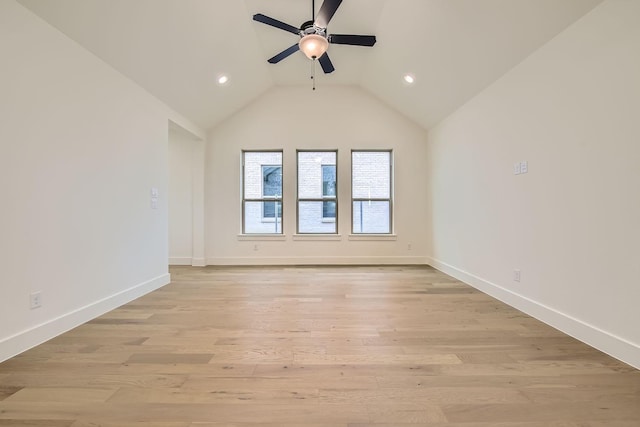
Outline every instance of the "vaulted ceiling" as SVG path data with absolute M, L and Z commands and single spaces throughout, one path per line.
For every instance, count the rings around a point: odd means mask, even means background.
M 175 110 L 205 129 L 212 128 L 274 85 L 308 85 L 310 106 L 314 105 L 310 77 L 313 64 L 299 51 L 278 64 L 267 64 L 267 59 L 298 41 L 296 35 L 253 21 L 254 13 L 262 13 L 297 27 L 311 18 L 312 0 L 17 0 L 22 4 Z M 317 91 L 328 85 L 358 85 L 425 128 L 434 125 L 597 5 L 603 0 L 344 0 L 329 25 L 329 33 L 376 34 L 378 43 L 371 48 L 331 44 L 328 52 L 337 71 L 327 75 L 316 69 Z M 407 72 L 415 76 L 415 84 L 407 85 L 402 78 Z M 222 74 L 229 75 L 229 84 L 219 85 L 216 78 Z M 320 9 L 323 0 L 315 0 L 316 9 Z

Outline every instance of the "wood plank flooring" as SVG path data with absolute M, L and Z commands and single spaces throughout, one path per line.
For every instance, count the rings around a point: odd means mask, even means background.
M 525 315 L 427 266 L 391 266 L 387 267 L 173 267 L 171 284 L 0 364 L 0 426 L 92 427 L 254 427 L 387 427 L 391 426 L 470 427 L 640 427 L 640 372 Z

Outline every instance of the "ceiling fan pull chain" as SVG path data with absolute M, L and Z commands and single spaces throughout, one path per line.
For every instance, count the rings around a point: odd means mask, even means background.
M 313 83 L 312 86 L 312 90 L 316 90 L 315 70 L 315 68 L 316 61 L 315 57 L 312 61 L 312 63 L 311 78 Z

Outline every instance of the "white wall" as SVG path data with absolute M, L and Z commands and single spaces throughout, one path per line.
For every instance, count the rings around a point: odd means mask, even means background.
M 424 263 L 426 258 L 427 227 L 424 221 L 424 213 L 428 208 L 425 188 L 426 132 L 357 87 L 320 87 L 314 92 L 309 87 L 276 87 L 264 94 L 253 103 L 210 132 L 208 140 L 206 160 L 206 249 L 208 264 L 401 263 Z M 350 239 L 350 150 L 358 148 L 394 149 L 395 166 L 395 239 L 364 241 Z M 331 239 L 295 236 L 296 149 L 338 149 L 339 237 Z M 238 237 L 241 231 L 241 149 L 277 149 L 284 149 L 283 172 L 283 206 L 284 236 L 281 240 Z
M 429 133 L 429 179 L 432 237 L 430 263 L 633 365 L 640 368 L 640 221 L 640 131 L 637 124 L 640 113 L 640 2 L 619 0 L 602 4 L 457 111 Z M 529 174 L 513 174 L 513 162 L 528 160 Z M 521 283 L 513 282 L 513 269 L 521 269 Z
M 204 265 L 204 255 L 199 251 L 197 246 L 204 240 L 202 224 L 203 198 L 204 142 L 185 131 L 171 130 L 169 136 L 169 265 Z
M 0 6 L 0 119 L 0 196 L 0 262 L 3 270 L 0 285 L 0 361 L 5 359 L 168 282 L 167 257 L 167 147 L 168 119 L 185 124 L 185 120 L 168 111 L 166 107 L 53 28 L 13 1 L 1 1 Z M 42 292 L 42 307 L 30 310 L 29 294 L 37 291 Z M 153 186 L 159 190 L 158 209 L 151 209 L 150 191 Z

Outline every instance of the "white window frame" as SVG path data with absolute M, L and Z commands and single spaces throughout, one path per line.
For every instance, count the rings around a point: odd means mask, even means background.
M 393 215 L 394 211 L 393 194 L 393 178 L 394 176 L 393 149 L 352 149 L 351 152 L 351 235 L 354 236 L 380 235 L 385 236 L 389 236 L 393 235 Z M 353 157 L 354 153 L 379 153 L 382 152 L 389 153 L 389 198 L 374 198 L 370 197 L 366 198 L 353 198 L 354 191 L 353 187 L 354 183 L 354 178 Z M 388 202 L 389 206 L 389 218 L 388 231 L 383 233 L 376 233 L 356 232 L 354 229 L 354 213 L 355 209 L 353 207 L 355 202 Z
M 338 191 L 339 186 L 338 169 L 338 149 L 298 149 L 296 152 L 296 175 L 297 179 L 296 200 L 296 231 L 298 235 L 304 235 L 308 236 L 317 235 L 338 235 L 338 218 L 339 214 Z M 299 153 L 335 153 L 335 165 L 325 164 L 321 164 L 321 180 L 320 184 L 322 189 L 322 198 L 300 198 L 300 190 L 299 185 L 300 181 L 299 172 Z M 300 232 L 300 202 L 321 202 L 323 211 L 321 217 L 321 221 L 325 223 L 335 223 L 334 231 L 330 232 Z M 323 166 L 335 166 L 335 182 L 336 180 L 335 196 L 325 196 L 323 186 Z M 335 202 L 335 218 L 324 217 L 324 202 L 331 201 Z
M 246 187 L 245 155 L 248 153 L 280 153 L 281 165 L 266 164 L 261 166 L 260 171 L 262 180 L 264 166 L 269 166 L 273 167 L 277 166 L 281 167 L 282 179 L 284 181 L 284 165 L 282 164 L 284 159 L 284 154 L 282 149 L 274 149 L 272 150 L 242 150 L 242 159 L 241 190 L 242 194 L 241 201 L 241 229 L 242 235 L 251 236 L 259 235 L 276 236 L 280 236 L 284 234 L 284 212 L 283 195 L 275 196 L 264 196 L 264 187 L 262 183 L 260 188 L 261 198 L 247 198 L 245 193 Z M 263 203 L 268 202 L 280 202 L 280 217 L 268 218 L 264 218 L 264 210 L 261 215 L 262 222 L 272 222 L 277 225 L 277 221 L 279 218 L 280 232 L 254 233 L 247 233 L 245 221 L 246 217 L 246 203 L 259 202 Z M 282 182 L 282 190 L 284 187 L 284 182 Z

